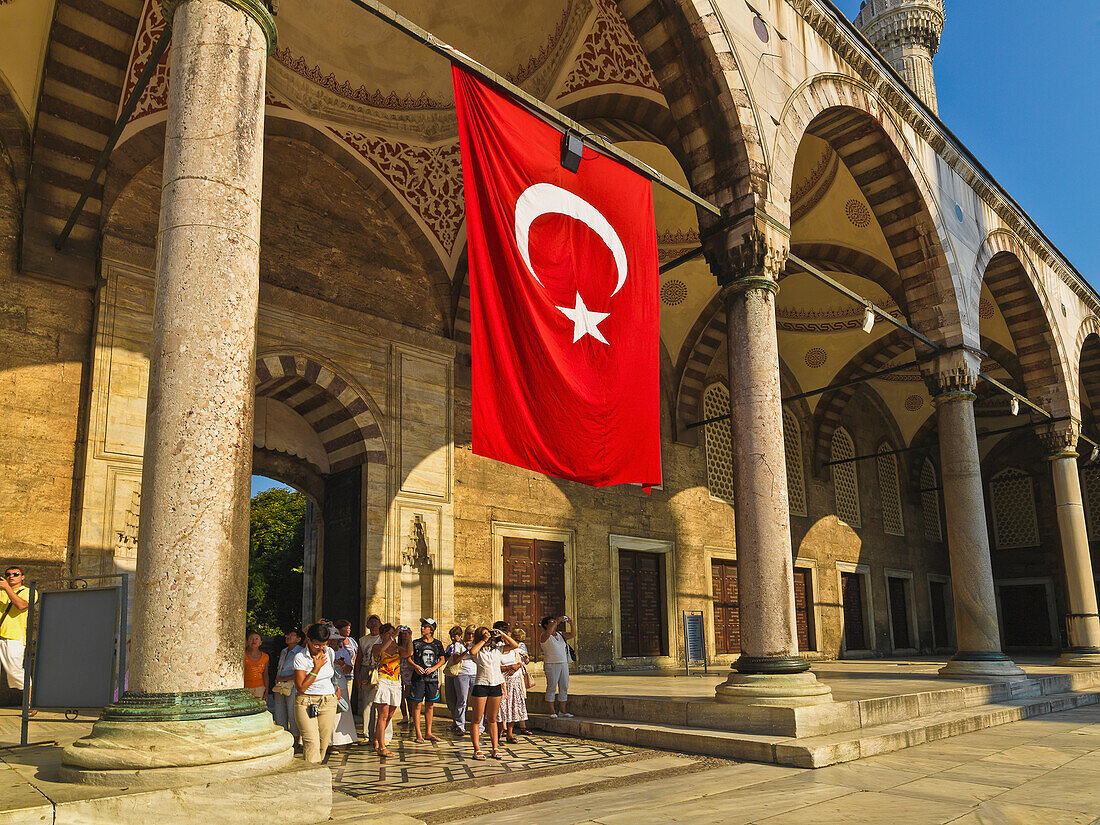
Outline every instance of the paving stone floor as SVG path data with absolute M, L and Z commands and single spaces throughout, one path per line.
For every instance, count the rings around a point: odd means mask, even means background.
M 1085 825 L 1100 825 L 1100 706 L 1087 706 L 823 769 L 810 770 L 634 749 L 541 734 L 510 747 L 506 761 L 473 762 L 469 741 L 446 739 L 437 745 L 419 746 L 402 738 L 400 728 L 391 747 L 398 755 L 382 764 L 370 750 L 357 748 L 329 759 L 341 805 L 369 803 L 366 815 L 356 808 L 346 823 L 426 823 L 430 825 L 650 825 L 655 822 L 700 825 Z M 32 724 L 31 739 L 56 738 L 64 743 L 88 732 L 91 716 L 68 722 L 59 714 L 44 713 Z M 28 751 L 1 749 L 18 740 L 18 715 L 12 708 L 0 711 L 0 760 L 15 765 L 32 758 Z M 270 803 L 275 817 L 278 801 L 255 800 L 259 804 Z M 435 733 L 442 736 L 447 723 L 442 720 Z M 0 821 L 7 821 L 1 804 Z
M 969 825 L 1100 825 L 1100 707 L 1090 706 L 993 728 L 860 761 L 814 770 L 728 761 L 642 750 L 569 764 L 560 762 L 489 777 L 423 787 L 412 793 L 397 791 L 372 794 L 366 801 L 429 823 L 472 825 L 645 825 L 652 823 L 689 823 L 693 825 Z M 531 748 L 561 748 L 553 737 L 540 737 Z

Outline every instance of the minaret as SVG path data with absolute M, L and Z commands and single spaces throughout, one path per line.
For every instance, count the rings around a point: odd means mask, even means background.
M 937 51 L 945 20 L 943 0 L 864 0 L 854 22 L 857 27 L 933 112 L 938 112 L 933 69 L 933 58 Z

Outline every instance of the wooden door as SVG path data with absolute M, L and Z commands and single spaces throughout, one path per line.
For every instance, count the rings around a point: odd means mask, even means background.
M 862 585 L 861 576 L 856 573 L 841 572 L 844 627 L 844 645 L 846 650 L 864 650 L 868 649 L 865 627 Z
M 894 650 L 914 648 L 910 634 L 908 608 L 908 602 L 905 579 L 889 576 L 887 580 L 890 615 Z
M 538 654 L 537 633 L 538 624 L 545 615 L 560 616 L 565 612 L 564 544 L 560 542 L 504 537 L 504 619 L 514 628 L 521 628 L 527 633 L 527 645 L 532 654 Z
M 712 594 L 714 619 L 715 649 L 717 654 L 737 654 L 741 652 L 740 644 L 737 570 L 736 561 L 721 559 L 712 559 Z
M 1054 644 L 1051 633 L 1050 616 L 1046 586 L 1042 584 L 1025 584 L 1023 585 L 1007 585 L 999 587 L 1001 614 L 1004 637 L 1005 648 L 1051 648 Z
M 812 607 L 813 603 L 812 584 L 812 573 L 810 569 L 804 568 L 794 568 L 794 590 L 796 617 L 796 626 L 798 647 L 800 651 L 812 651 L 816 649 Z
M 947 619 L 946 598 L 946 583 L 937 581 L 929 582 L 934 647 L 939 648 L 949 647 L 949 631 Z
M 662 569 L 663 560 L 660 554 L 647 553 L 638 551 L 619 550 L 620 615 L 621 655 L 625 657 L 657 656 L 668 655 Z

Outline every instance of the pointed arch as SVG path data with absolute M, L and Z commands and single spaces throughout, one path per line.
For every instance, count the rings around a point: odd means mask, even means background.
M 307 422 L 319 436 L 333 473 L 367 463 L 387 464 L 387 449 L 379 423 L 382 419 L 379 409 L 366 391 L 338 372 L 334 366 L 312 356 L 291 352 L 277 351 L 262 354 L 257 360 L 255 370 L 255 391 L 257 396 L 273 399 L 289 407 Z
M 1027 395 L 1040 404 L 1047 405 L 1055 416 L 1069 415 L 1075 406 L 1076 390 L 1069 380 L 1072 370 L 1066 367 L 1070 363 L 1059 335 L 1051 303 L 1038 280 L 1030 258 L 1019 239 L 1008 230 L 998 229 L 988 235 L 980 249 L 975 267 L 976 287 L 971 297 L 973 305 L 977 305 L 982 283 L 986 285 L 1001 311 L 1015 346 Z
M 977 345 L 977 332 L 968 322 L 955 287 L 959 270 L 943 226 L 933 188 L 912 148 L 908 145 L 888 106 L 870 86 L 847 76 L 823 73 L 803 83 L 789 98 L 781 115 L 775 143 L 772 200 L 788 221 L 795 157 L 803 135 L 809 133 L 826 140 L 841 158 L 864 193 L 892 251 L 897 266 L 911 326 L 938 343 L 948 346 L 963 343 Z

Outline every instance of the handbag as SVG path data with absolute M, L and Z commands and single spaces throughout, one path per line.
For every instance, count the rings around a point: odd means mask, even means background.
M 455 678 L 460 675 L 462 662 L 461 655 L 457 660 L 450 662 L 444 667 L 444 676 L 451 678 Z M 454 654 L 450 656 L 453 658 Z
M 575 663 L 577 660 L 577 656 L 574 648 L 566 642 L 567 651 L 569 655 L 570 661 Z
M 527 690 L 531 690 L 534 686 L 534 679 L 530 674 L 525 666 L 522 668 L 524 679 L 524 683 Z
M 285 696 L 291 696 L 294 685 L 293 680 L 287 681 L 276 681 L 271 689 L 272 693 Z M 289 649 L 285 647 L 279 658 L 276 674 L 283 668 Z

